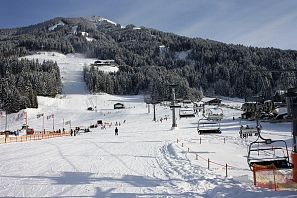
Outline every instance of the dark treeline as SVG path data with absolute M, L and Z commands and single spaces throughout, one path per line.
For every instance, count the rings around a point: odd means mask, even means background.
M 129 25 L 124 28 L 118 26 L 114 26 L 107 28 L 98 28 L 97 31 L 105 34 L 104 41 L 101 45 L 99 40 L 91 43 L 97 43 L 95 48 L 86 51 L 89 56 L 101 59 L 114 59 L 119 65 L 135 67 L 140 69 L 127 72 L 122 72 L 129 69 L 120 69 L 118 76 L 125 75 L 129 76 L 133 74 L 141 75 L 147 73 L 147 67 L 163 67 L 159 71 L 157 68 L 154 72 L 158 73 L 153 81 L 161 85 L 165 76 L 179 76 L 179 81 L 187 86 L 188 93 L 180 97 L 186 97 L 193 92 L 200 92 L 202 89 L 206 95 L 217 95 L 237 97 L 244 97 L 259 94 L 269 97 L 274 94 L 276 90 L 283 89 L 287 89 L 296 85 L 296 72 L 264 72 L 261 70 L 272 70 L 295 69 L 297 64 L 297 52 L 292 50 L 284 50 L 269 48 L 246 47 L 241 45 L 226 44 L 219 42 L 197 38 L 189 38 L 142 27 L 135 30 L 133 25 Z M 121 92 L 125 93 L 137 93 L 138 87 L 146 89 L 147 86 L 139 86 L 126 86 L 130 89 Z M 98 91 L 98 86 L 94 87 L 89 83 L 89 87 L 91 91 Z M 112 74 L 108 79 L 114 79 L 116 75 Z M 87 80 L 87 84 L 95 79 Z M 160 86 L 160 92 L 164 93 Z M 101 92 L 105 89 L 99 89 Z
M 172 70 L 169 70 L 164 67 L 160 66 L 155 66 L 133 67 L 128 66 L 124 67 L 120 67 L 120 69 L 118 72 L 110 73 L 105 73 L 101 71 L 96 67 L 92 66 L 93 67 L 84 67 L 84 78 L 88 86 L 88 88 L 94 92 L 105 92 L 111 94 L 123 95 L 132 94 L 150 94 L 154 100 L 166 100 L 171 98 L 171 90 L 169 86 L 173 84 L 177 85 L 177 96 L 194 100 L 201 99 L 201 92 L 189 87 L 188 81 L 177 73 Z
M 15 58 L 0 58 L 0 74 L 1 78 L 0 85 L 0 90 L 1 108 L 9 113 L 17 112 L 22 109 L 29 107 L 36 108 L 38 107 L 37 99 L 37 95 L 48 96 L 52 97 L 61 92 L 62 87 L 61 83 L 59 70 L 57 64 L 52 62 L 44 62 L 41 64 L 36 61 L 29 61 L 23 59 L 19 60 Z
M 260 70 L 295 69 L 297 64 L 297 52 L 292 50 L 284 50 L 269 48 L 246 47 L 241 45 L 226 44 L 219 42 L 197 38 L 190 38 L 143 27 L 137 28 L 133 25 L 128 25 L 124 28 L 119 25 L 114 25 L 96 16 L 90 19 L 82 18 L 57 18 L 35 25 L 23 28 L 7 29 L 0 30 L 0 54 L 1 63 L 0 67 L 4 67 L 3 62 L 12 59 L 19 63 L 18 57 L 39 51 L 57 51 L 65 54 L 77 52 L 82 53 L 89 57 L 101 59 L 113 59 L 120 67 L 119 72 L 108 74 L 98 71 L 94 68 L 85 68 L 85 78 L 91 92 L 102 91 L 117 94 L 136 94 L 150 92 L 161 97 L 168 93 L 167 83 L 175 83 L 179 85 L 177 90 L 182 98 L 201 96 L 202 90 L 207 95 L 219 95 L 237 97 L 244 97 L 259 94 L 269 96 L 279 89 L 286 89 L 296 85 L 296 73 L 290 72 L 282 72 L 274 73 L 256 71 Z M 39 80 L 31 82 L 33 90 L 36 94 L 47 95 L 49 93 L 34 89 L 41 86 L 33 85 Z M 59 90 L 60 82 L 52 84 L 53 90 Z M 3 79 L 8 79 L 9 74 L 3 74 Z M 57 75 L 48 77 L 52 79 L 58 77 L 58 70 Z M 29 73 L 35 73 L 34 69 L 30 69 Z M 19 75 L 29 75 L 21 71 Z M 27 64 L 33 65 L 37 63 L 29 62 Z M 53 64 L 53 68 L 59 69 Z

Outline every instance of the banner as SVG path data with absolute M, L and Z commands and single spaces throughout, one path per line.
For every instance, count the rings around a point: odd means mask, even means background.
M 67 121 L 66 120 L 65 125 L 67 125 L 71 124 L 71 120 Z
M 23 111 L 17 115 L 17 120 L 21 120 L 22 119 L 26 116 L 26 112 L 24 111 Z
M 43 112 L 42 114 L 37 114 L 37 119 L 41 117 L 42 116 L 44 116 Z
M 50 114 L 52 115 L 47 116 L 47 119 L 54 118 L 54 114 Z

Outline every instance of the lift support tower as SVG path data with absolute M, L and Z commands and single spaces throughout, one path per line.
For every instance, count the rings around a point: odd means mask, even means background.
M 293 177 L 293 181 L 296 182 L 297 182 L 297 86 L 296 88 L 292 88 L 288 89 L 287 94 L 286 93 L 287 100 L 288 116 L 290 116 L 292 120 L 292 134 L 293 138 L 292 142 L 293 142 L 292 154 L 291 154 L 293 166 L 293 172 L 292 170 Z
M 170 85 L 170 86 L 172 90 L 172 101 L 170 107 L 172 110 L 172 129 L 176 128 L 177 127 L 175 111 L 176 108 L 180 108 L 181 107 L 180 105 L 176 105 L 175 100 L 176 100 L 175 97 L 175 87 L 178 85 Z

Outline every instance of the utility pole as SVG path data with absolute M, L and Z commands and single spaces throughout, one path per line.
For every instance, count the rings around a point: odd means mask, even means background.
M 43 118 L 42 131 L 44 132 L 45 131 L 44 120 L 44 113 L 42 114 Z
M 177 126 L 176 119 L 175 110 L 176 108 L 180 108 L 181 107 L 180 105 L 176 105 L 175 102 L 176 98 L 175 100 L 175 87 L 178 85 L 170 85 L 172 92 L 172 101 L 170 107 L 172 110 L 172 128 L 176 128 Z
M 53 124 L 53 133 L 55 131 L 55 127 L 54 114 L 52 114 Z
M 97 93 L 96 96 L 96 102 L 95 111 L 97 114 Z
M 290 116 L 292 120 L 292 134 L 293 138 L 292 142 L 293 142 L 291 157 L 292 158 L 293 168 L 292 175 L 293 173 L 293 181 L 297 182 L 297 87 L 295 88 L 288 89 L 287 93 L 286 94 L 287 100 L 288 116 Z
M 157 99 L 153 97 L 152 101 L 151 102 L 152 106 L 153 104 L 153 115 L 154 113 L 153 117 L 153 121 L 157 122 L 156 121 L 156 103 L 157 105 L 159 100 L 157 100 Z
M 26 136 L 28 132 L 28 117 L 27 112 L 24 112 L 26 117 L 25 116 L 26 129 Z
M 7 112 L 5 110 L 5 132 L 7 129 Z
M 155 105 L 157 104 L 153 103 L 154 114 L 153 121 L 156 121 L 156 112 Z

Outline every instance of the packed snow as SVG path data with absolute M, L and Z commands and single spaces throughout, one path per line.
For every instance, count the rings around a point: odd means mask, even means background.
M 89 17 L 83 17 L 86 19 L 92 22 L 96 23 L 100 22 L 105 21 L 113 25 L 117 25 L 118 24 L 110 20 L 103 17 L 97 16 L 91 16 Z
M 54 125 L 55 130 L 63 128 L 63 123 L 70 120 L 72 128 L 79 126 L 87 127 L 101 120 L 106 124 L 106 129 L 98 128 L 92 128 L 90 133 L 81 133 L 76 136 L 61 137 L 50 139 L 17 143 L 0 144 L 1 149 L 0 180 L 1 185 L 0 192 L 0 197 L 241 197 L 245 198 L 254 197 L 296 197 L 297 192 L 292 190 L 278 191 L 253 187 L 252 174 L 246 162 L 247 146 L 254 138 L 241 139 L 238 134 L 240 124 L 251 124 L 254 122 L 242 121 L 238 118 L 242 112 L 238 110 L 223 108 L 224 118 L 221 124 L 222 134 L 210 135 L 197 135 L 197 122 L 201 115 L 191 118 L 177 120 L 177 128 L 172 129 L 171 112 L 169 107 L 161 105 L 156 105 L 156 114 L 157 122 L 153 121 L 153 108 L 146 105 L 143 96 L 116 96 L 103 93 L 89 94 L 83 81 L 82 74 L 83 66 L 93 63 L 95 59 L 88 59 L 79 54 L 73 54 L 63 55 L 55 52 L 43 52 L 25 58 L 57 61 L 63 78 L 63 93 L 55 98 L 38 97 L 39 109 L 26 109 L 28 116 L 28 124 L 36 130 L 42 130 L 42 119 L 37 119 L 36 115 L 42 113 L 46 115 L 54 114 L 55 121 Z M 291 123 L 272 123 L 264 122 L 263 127 L 263 136 L 275 139 L 282 139 L 286 140 L 291 150 Z M 24 119 L 17 119 L 19 114 L 12 114 L 8 116 L 9 129 L 13 130 L 19 128 L 24 123 Z M 51 130 L 53 126 L 53 119 L 45 119 L 45 130 Z M 123 103 L 126 109 L 114 109 L 113 105 L 118 102 Z M 237 106 L 241 102 L 229 100 L 222 100 L 229 105 Z M 234 168 L 230 169 L 226 178 L 224 167 L 226 163 Z M 119 130 L 119 135 L 115 137 L 114 132 L 116 122 Z M 204 159 L 209 159 L 213 162 L 208 170 L 207 163 Z M 4 118 L 1 118 L 1 131 L 4 127 Z M 65 125 L 65 130 L 70 130 L 70 125 Z M 94 111 L 88 111 L 87 107 L 93 107 Z
M 48 30 L 51 31 L 55 30 L 56 28 L 60 26 L 64 26 L 66 24 L 61 21 L 60 22 L 54 25 L 49 27 Z

